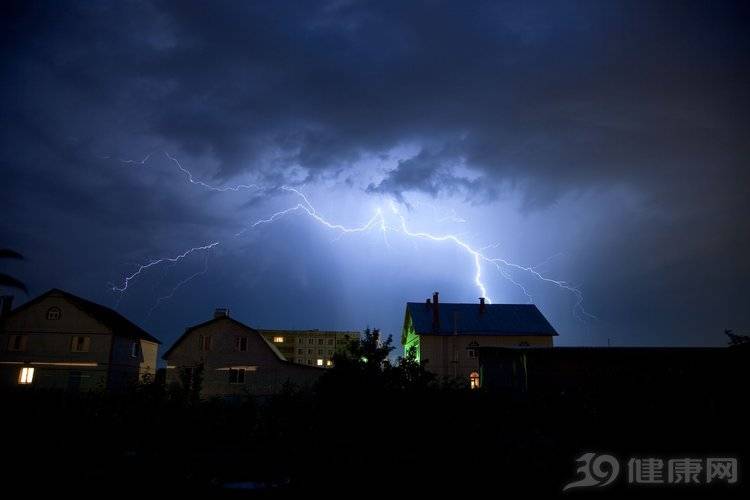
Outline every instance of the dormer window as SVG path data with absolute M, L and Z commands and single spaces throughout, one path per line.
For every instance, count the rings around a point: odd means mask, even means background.
M 47 310 L 47 320 L 54 321 L 58 320 L 61 318 L 62 312 L 60 308 L 56 307 L 52 307 Z

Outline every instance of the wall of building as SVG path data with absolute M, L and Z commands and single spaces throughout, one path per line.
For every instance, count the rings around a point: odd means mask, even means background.
M 144 373 L 155 374 L 158 354 L 158 343 L 119 336 L 107 326 L 60 295 L 52 294 L 2 319 L 2 331 L 0 339 L 0 383 L 6 386 L 18 386 L 20 370 L 25 366 L 35 368 L 31 386 L 47 389 L 60 389 L 78 391 L 110 389 L 122 389 L 138 381 Z M 78 352 L 71 347 L 75 336 L 87 338 L 85 352 Z M 22 350 L 13 350 L 13 342 L 16 335 L 22 335 Z M 135 342 L 140 345 L 137 357 L 131 357 L 131 346 Z M 54 309 L 55 315 L 49 313 Z
M 479 359 L 470 355 L 470 344 L 474 343 L 479 346 L 492 347 L 517 347 L 525 345 L 531 347 L 553 347 L 553 337 L 547 336 L 462 335 L 448 336 L 420 335 L 420 359 L 427 362 L 426 368 L 441 377 L 457 378 L 465 381 L 468 386 L 470 373 L 479 371 Z
M 32 383 L 33 387 L 78 390 L 100 389 L 106 386 L 110 349 L 113 337 L 109 328 L 89 316 L 62 297 L 51 296 L 9 317 L 3 318 L 3 327 L 0 336 L 0 380 L 5 385 L 18 385 L 19 370 L 24 366 L 34 367 L 34 375 Z M 89 337 L 87 352 L 75 352 L 70 348 L 74 336 Z M 24 350 L 12 351 L 11 344 L 14 335 L 24 335 Z M 58 319 L 49 319 L 48 313 L 52 307 L 60 311 Z
M 351 331 L 289 330 L 259 330 L 266 340 L 274 344 L 286 359 L 298 364 L 328 368 L 332 367 L 332 359 L 335 354 L 346 349 L 350 343 L 359 339 L 359 332 Z
M 298 366 L 281 358 L 258 332 L 224 317 L 211 322 L 204 326 L 192 330 L 183 337 L 167 356 L 167 384 L 181 384 L 180 370 L 202 365 L 203 378 L 201 396 L 205 398 L 228 396 L 257 395 L 268 395 L 280 392 L 285 384 L 289 382 L 301 386 L 310 385 L 323 371 L 316 368 Z M 232 369 L 245 369 L 244 381 L 240 383 L 231 383 L 230 378 Z M 247 351 L 240 351 L 237 347 L 237 338 L 246 338 Z M 210 350 L 204 350 L 201 344 L 202 338 L 211 337 Z

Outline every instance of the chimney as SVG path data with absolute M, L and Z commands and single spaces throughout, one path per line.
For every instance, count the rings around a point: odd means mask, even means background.
M 229 309 L 227 308 L 216 308 L 214 312 L 214 318 L 229 317 Z
M 428 310 L 431 306 L 431 299 L 427 298 L 425 302 L 425 306 Z
M 486 311 L 485 299 L 484 297 L 480 297 L 479 300 L 479 313 L 482 314 Z
M 0 297 L 0 317 L 6 316 L 10 312 L 12 308 L 12 304 L 14 297 L 13 295 L 5 295 Z
M 439 293 L 434 291 L 433 295 L 432 302 L 434 306 L 432 309 L 433 315 L 432 325 L 432 329 L 436 332 L 440 330 L 440 325 L 439 302 L 439 297 L 438 299 Z

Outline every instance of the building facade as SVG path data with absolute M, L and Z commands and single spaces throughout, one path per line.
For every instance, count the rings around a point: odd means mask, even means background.
M 227 309 L 216 309 L 213 319 L 189 328 L 163 356 L 167 364 L 166 384 L 186 388 L 197 385 L 201 398 L 231 398 L 245 396 L 263 396 L 280 393 L 286 384 L 293 384 L 300 387 L 309 386 L 322 374 L 323 370 L 312 366 L 302 366 L 287 360 L 276 345 L 286 343 L 286 340 L 275 343 L 260 332 L 230 317 Z
M 434 292 L 432 300 L 428 299 L 423 303 L 407 302 L 402 333 L 402 343 L 405 353 L 412 351 L 418 360 L 426 362 L 426 369 L 443 378 L 452 378 L 473 388 L 480 388 L 479 347 L 552 347 L 554 337 L 559 335 L 534 304 L 487 304 L 483 298 L 478 304 L 454 303 L 440 303 L 438 293 Z
M 333 355 L 345 351 L 349 345 L 359 339 L 359 332 L 351 331 L 290 330 L 258 330 L 265 339 L 274 345 L 288 361 L 304 365 L 328 368 L 333 367 Z
M 0 321 L 0 385 L 7 387 L 34 387 L 75 391 L 104 390 L 120 390 L 156 374 L 159 341 L 114 310 L 58 289 L 53 289 L 13 310 L 6 306 Z

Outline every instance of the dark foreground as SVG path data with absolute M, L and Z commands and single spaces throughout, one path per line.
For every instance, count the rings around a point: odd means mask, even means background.
M 429 493 L 466 498 L 480 494 L 498 497 L 519 491 L 558 495 L 563 485 L 575 479 L 575 458 L 587 451 L 610 453 L 623 461 L 619 480 L 608 492 L 702 497 L 746 493 L 744 476 L 735 484 L 647 487 L 626 485 L 628 456 L 682 457 L 731 456 L 739 459 L 740 474 L 747 465 L 748 423 L 745 392 L 735 392 L 746 381 L 728 381 L 725 387 L 703 388 L 671 387 L 604 395 L 582 394 L 513 395 L 435 387 L 395 390 L 373 387 L 322 386 L 315 394 L 291 391 L 273 398 L 229 406 L 213 402 L 198 403 L 176 397 L 158 386 L 144 386 L 122 395 L 67 395 L 59 393 L 21 392 L 3 394 L 3 449 L 7 460 L 3 490 L 18 489 L 26 494 L 45 493 L 103 496 L 112 494 L 218 496 L 361 496 Z M 595 490 L 565 492 L 565 496 L 585 496 Z
M 557 496 L 584 496 L 603 493 L 643 497 L 745 497 L 748 489 L 743 472 L 748 463 L 748 367 L 743 351 L 732 351 L 730 370 L 699 363 L 680 371 L 637 366 L 609 377 L 591 374 L 566 385 L 547 381 L 531 392 L 474 390 L 438 381 L 410 355 L 394 364 L 386 361 L 393 347 L 368 330 L 310 389 L 303 391 L 291 388 L 279 395 L 231 404 L 199 400 L 197 391 L 155 383 L 141 385 L 121 394 L 68 394 L 30 390 L 1 393 L 4 466 L 2 491 L 94 497 L 122 496 L 277 497 L 399 497 L 407 495 L 438 498 Z M 648 486 L 628 484 L 629 458 L 704 459 L 712 457 L 736 458 L 740 475 L 734 485 L 722 480 L 706 484 Z M 562 492 L 564 486 L 576 479 L 576 459 L 587 452 L 609 455 L 619 462 L 619 475 L 607 487 L 587 487 Z M 612 470 L 607 464 L 597 469 L 600 484 Z

